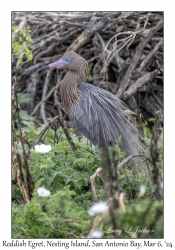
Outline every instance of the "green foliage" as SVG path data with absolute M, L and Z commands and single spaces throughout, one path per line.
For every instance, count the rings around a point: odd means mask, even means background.
M 120 235 L 119 233 L 120 237 L 121 235 L 126 238 L 163 238 L 163 214 L 161 214 L 163 209 L 163 201 L 151 201 L 148 199 L 146 200 L 137 200 L 133 203 L 132 204 L 128 204 L 126 208 L 126 212 L 125 212 L 120 208 L 115 211 L 115 215 L 117 219 L 117 225 L 122 231 Z M 109 231 L 112 231 L 112 228 L 110 228 L 110 217 L 108 216 L 105 221 L 105 222 L 102 226 L 101 230 L 105 232 L 104 236 L 102 237 L 107 238 L 113 238 L 113 234 Z
M 147 140 L 146 139 L 146 143 L 150 143 L 149 142 L 151 138 L 151 132 L 147 125 L 148 125 L 148 122 L 147 121 L 143 123 L 143 126 L 144 134 Z
M 12 208 L 12 233 L 14 238 L 72 238 L 73 234 L 79 237 L 86 237 L 91 229 L 93 217 L 90 217 L 87 212 L 88 209 L 94 202 L 91 189 L 89 189 L 89 179 L 98 167 L 100 162 L 100 153 L 96 150 L 94 156 L 87 151 L 88 146 L 80 142 L 76 144 L 79 152 L 73 153 L 64 135 L 62 134 L 59 142 L 52 146 L 52 150 L 45 154 L 36 153 L 32 148 L 28 162 L 35 185 L 32 201 L 28 204 L 20 205 L 13 203 Z M 153 199 L 153 194 L 154 188 L 150 178 L 145 171 L 143 176 L 137 175 L 136 171 L 123 168 L 118 173 L 118 184 L 125 193 L 128 201 L 125 214 L 121 209 L 117 209 L 116 213 L 117 219 L 117 225 L 122 228 L 124 237 L 132 237 L 134 236 L 124 231 L 126 225 L 134 228 L 140 225 L 149 228 L 151 222 L 155 222 L 156 233 L 150 236 L 154 238 L 162 236 L 163 221 L 161 216 L 156 222 L 154 219 L 157 207 L 162 205 Z M 106 228 L 110 226 L 110 216 L 108 215 L 101 225 L 105 237 L 112 238 L 112 234 L 107 232 Z M 51 192 L 51 196 L 43 197 L 38 196 L 37 191 L 38 187 L 43 187 Z M 99 197 L 103 194 L 103 188 L 98 181 L 96 182 L 97 193 Z M 150 202 L 154 203 L 146 216 L 145 222 L 141 225 L 144 214 Z M 146 191 L 143 197 L 138 196 L 140 185 L 145 185 Z M 51 130 L 47 137 L 47 141 L 51 141 L 55 131 Z M 13 196 L 19 195 L 16 187 L 13 187 Z M 119 154 L 119 149 L 117 144 L 116 149 Z M 56 133 L 62 133 L 59 129 Z M 147 237 L 143 233 L 142 238 Z M 125 156 L 120 155 L 121 159 Z
M 150 146 L 150 142 L 152 135 L 152 134 L 149 128 L 148 127 L 148 123 L 146 120 L 146 122 L 143 123 L 143 128 L 145 137 L 145 141 L 148 146 Z M 163 132 L 162 132 L 159 138 L 158 144 L 158 148 L 160 153 L 163 153 Z M 154 124 L 155 119 L 156 118 L 150 118 L 148 121 L 151 122 L 153 122 Z
M 12 26 L 12 47 L 14 54 L 18 57 L 19 63 L 22 63 L 23 61 L 23 57 L 25 54 L 29 62 L 30 61 L 33 59 L 33 55 L 31 50 L 29 49 L 31 44 L 32 40 L 30 33 L 30 29 L 23 29 L 17 26 Z
M 24 93 L 19 93 L 21 92 L 17 93 L 18 102 L 21 104 L 22 103 L 27 103 L 32 100 L 33 100 L 33 95 Z
M 12 215 L 13 213 L 12 221 L 12 225 L 13 237 L 18 238 L 69 238 L 73 237 L 73 233 L 76 234 L 84 234 L 88 233 L 87 228 L 90 224 L 89 216 L 87 215 L 86 211 L 79 206 L 72 200 L 72 196 L 75 195 L 75 191 L 70 191 L 68 185 L 59 190 L 55 191 L 53 194 L 47 197 L 39 197 L 34 190 L 34 196 L 32 200 L 29 204 L 19 206 L 15 205 L 12 206 Z
M 147 170 L 142 170 L 142 176 L 140 176 L 140 174 L 138 171 L 126 169 L 124 168 L 120 170 L 118 174 L 118 181 L 120 186 L 125 192 L 126 198 L 131 202 L 135 201 L 139 195 L 139 190 L 142 185 L 145 186 L 146 191 L 144 197 L 144 198 L 149 199 L 153 198 L 154 197 L 153 193 L 154 191 L 154 187 L 151 179 L 149 175 Z
M 117 141 L 116 144 L 114 151 L 115 149 L 115 153 L 118 157 L 118 163 L 119 163 L 123 160 L 125 159 L 125 154 L 126 156 L 125 152 L 122 152 L 120 148 L 121 138 L 121 136 L 120 136 Z M 112 158 L 111 156 L 111 160 L 112 162 Z
M 164 168 L 163 167 L 163 133 L 162 131 L 158 140 L 158 145 L 157 145 L 159 153 L 159 161 L 157 163 L 157 167 L 160 169 Z M 145 143 L 149 148 L 150 146 L 152 134 L 149 128 L 148 127 L 148 122 L 146 121 L 147 122 L 143 123 L 143 127 L 145 138 Z M 156 118 L 150 118 L 148 121 L 154 123 L 155 119 Z
M 92 76 L 91 72 L 94 64 L 93 62 L 89 63 L 88 66 L 89 70 L 88 81 L 92 81 Z
M 33 98 L 33 95 L 28 94 L 19 92 L 18 94 L 17 92 L 17 96 L 19 111 L 17 116 L 16 114 L 16 122 L 19 123 L 18 118 L 19 115 L 20 122 L 20 126 L 23 132 L 27 133 L 28 137 L 28 142 L 30 143 L 34 143 L 34 142 L 37 138 L 41 132 L 44 127 L 45 126 L 39 126 L 37 129 L 35 124 L 35 120 L 32 116 L 28 115 L 27 111 L 26 111 L 21 108 L 21 104 L 25 103 L 29 103 Z M 17 150 L 17 152 L 21 154 L 22 156 L 22 147 L 20 141 L 20 133 L 19 129 L 17 129 L 15 135 L 16 139 L 15 146 Z
M 89 181 L 96 170 L 100 165 L 100 151 L 96 148 L 92 147 L 93 154 L 89 151 L 90 145 L 79 142 L 72 129 L 70 131 L 73 140 L 76 144 L 78 150 L 74 154 L 62 130 L 58 128 L 57 132 L 51 128 L 43 139 L 45 144 L 49 144 L 53 147 L 50 152 L 43 154 L 37 153 L 31 148 L 28 163 L 35 186 L 32 201 L 28 204 L 24 204 L 21 194 L 17 185 L 13 185 L 12 191 L 12 195 L 15 199 L 12 205 L 12 238 L 72 238 L 76 235 L 78 237 L 87 237 L 93 225 L 94 218 L 88 215 L 87 210 L 95 203 Z M 163 229 L 162 206 L 162 201 L 155 201 L 154 192 L 154 188 L 148 169 L 131 169 L 124 167 L 118 171 L 118 185 L 125 194 L 128 202 L 125 213 L 120 207 L 114 211 L 117 219 L 117 226 L 122 229 L 122 237 L 131 238 L 135 237 L 142 238 L 161 238 Z M 28 144 L 33 144 L 44 127 L 40 126 L 36 127 L 34 119 L 22 110 L 20 110 L 21 123 L 22 129 L 27 135 Z M 113 238 L 112 233 L 107 229 L 111 228 L 111 221 L 109 212 L 104 219 L 99 222 L 99 227 L 104 233 L 104 238 Z M 120 149 L 120 137 L 114 149 L 120 163 L 125 158 L 125 154 Z M 97 194 L 100 200 L 105 199 L 103 187 L 98 179 L 95 181 Z M 50 195 L 46 197 L 38 196 L 37 189 L 42 187 L 50 191 Z M 25 103 L 31 100 L 32 96 L 24 96 L 20 93 L 18 96 L 20 103 Z M 135 232 L 137 227 L 143 230 L 144 228 L 156 230 L 153 234 L 140 232 Z M 18 139 L 15 144 L 18 153 L 22 156 L 22 148 Z M 138 191 L 143 184 L 146 190 L 144 195 L 140 196 Z M 159 148 L 163 148 L 162 143 L 163 135 L 159 141 Z M 127 232 L 126 227 L 132 228 L 133 233 Z M 111 162 L 113 158 L 113 152 L 111 149 L 110 155 Z
M 87 152 L 84 144 L 81 144 L 82 148 L 78 152 L 78 159 L 76 154 L 72 152 L 70 147 L 64 136 L 61 137 L 62 142 L 52 146 L 52 150 L 46 154 L 39 154 L 32 150 L 31 151 L 31 155 L 28 161 L 35 185 L 34 196 L 30 204 L 17 206 L 15 203 L 12 210 L 13 218 L 13 237 L 21 238 L 25 237 L 30 238 L 69 238 L 73 237 L 72 232 L 79 235 L 82 234 L 85 238 L 90 228 L 90 223 L 91 219 L 87 213 L 87 209 L 93 202 L 92 193 L 86 191 L 90 177 L 98 166 L 99 162 L 99 157 L 93 157 L 93 155 Z M 40 187 L 43 187 L 52 192 L 51 195 L 47 197 L 39 197 L 36 190 Z M 63 221 L 70 220 L 67 224 Z M 71 222 L 76 219 L 79 222 Z M 48 140 L 50 140 L 50 136 L 48 136 Z M 15 195 L 15 191 L 13 191 L 13 195 Z
M 89 153 L 83 148 L 79 150 L 78 155 L 75 153 L 73 153 L 67 140 L 64 137 L 61 139 L 65 141 L 59 143 L 54 146 L 52 146 L 52 150 L 48 153 L 43 155 L 39 154 L 32 150 L 31 155 L 29 161 L 31 168 L 31 172 L 37 186 L 37 180 L 41 179 L 43 180 L 39 184 L 45 187 L 52 192 L 65 186 L 65 185 L 69 185 L 70 189 L 75 191 L 77 194 L 81 194 L 83 189 L 88 186 L 88 182 L 90 177 L 98 166 L 99 162 L 99 158 L 94 158 L 92 154 Z

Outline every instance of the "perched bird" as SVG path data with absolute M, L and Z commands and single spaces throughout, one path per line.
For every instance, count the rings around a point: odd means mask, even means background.
M 61 87 L 60 89 L 62 104 L 69 117 L 73 122 L 76 128 L 91 142 L 101 148 L 106 148 L 115 145 L 118 138 L 121 137 L 120 148 L 128 155 L 138 154 L 139 149 L 145 150 L 142 141 L 143 135 L 136 126 L 134 119 L 125 112 L 128 108 L 123 102 L 114 95 L 105 90 L 88 83 L 84 82 L 89 74 L 88 65 L 87 61 L 83 57 L 72 51 L 66 53 L 57 61 L 36 70 L 39 71 L 52 68 L 63 68 L 69 70 L 62 81 Z

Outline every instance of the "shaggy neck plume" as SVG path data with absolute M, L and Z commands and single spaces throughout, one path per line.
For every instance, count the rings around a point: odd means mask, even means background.
M 81 61 L 79 63 L 77 59 L 76 67 L 75 65 L 73 70 L 70 69 L 62 81 L 61 87 L 60 90 L 62 102 L 62 104 L 70 119 L 72 118 L 71 114 L 73 114 L 73 112 L 75 105 L 78 105 L 81 99 L 81 94 L 77 87 L 77 85 L 87 78 L 88 74 L 88 65 L 84 58 L 83 58 L 79 56 L 81 59 Z

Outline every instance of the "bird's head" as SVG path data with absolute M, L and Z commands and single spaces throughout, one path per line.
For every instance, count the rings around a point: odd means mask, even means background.
M 83 70 L 88 71 L 88 65 L 85 59 L 76 53 L 72 51 L 70 51 L 66 53 L 57 61 L 42 67 L 38 69 L 37 70 L 37 71 L 41 71 L 46 69 L 55 68 L 63 68 L 78 72 Z

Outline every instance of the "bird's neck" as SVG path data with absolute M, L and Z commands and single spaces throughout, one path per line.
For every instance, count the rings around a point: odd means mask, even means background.
M 61 87 L 60 90 L 62 103 L 63 107 L 70 118 L 70 119 L 72 118 L 72 114 L 75 106 L 76 105 L 79 103 L 80 99 L 80 93 L 77 88 L 77 86 L 82 80 L 80 75 L 75 71 L 73 71 L 69 70 L 69 71 L 66 75 L 62 81 Z

